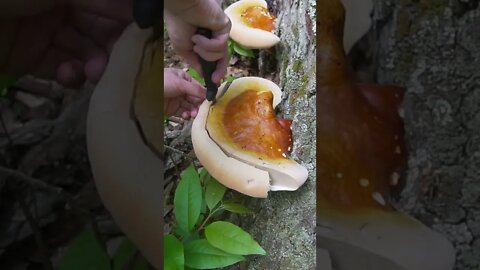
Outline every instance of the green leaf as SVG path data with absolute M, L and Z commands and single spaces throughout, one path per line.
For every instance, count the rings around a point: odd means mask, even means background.
M 148 261 L 141 255 L 134 244 L 127 237 L 121 244 L 116 251 L 112 259 L 113 263 L 113 269 L 116 270 L 130 269 L 135 270 L 146 270 L 150 269 Z
M 195 70 L 191 68 L 190 67 L 187 71 L 187 75 L 188 74 L 193 78 L 203 85 L 205 85 L 205 82 L 202 76 Z
M 165 235 L 164 238 L 164 270 L 184 270 L 184 248 L 182 243 L 176 238 L 172 235 Z
M 74 239 L 68 248 L 66 254 L 62 258 L 59 265 L 59 270 L 74 270 L 97 269 L 99 270 L 110 269 L 110 260 L 108 255 L 104 249 L 101 246 L 95 237 L 94 233 L 91 230 L 87 230 Z
M 202 205 L 202 188 L 200 185 L 200 180 L 194 166 L 192 164 L 182 173 L 180 182 L 175 191 L 175 197 L 173 200 L 173 209 L 177 223 L 177 225 L 186 231 L 191 231 L 197 222 L 198 218 L 200 215 L 200 209 Z
M 212 269 L 216 268 L 225 267 L 236 263 L 244 260 L 244 257 L 242 256 L 230 254 L 218 249 L 211 245 L 208 241 L 204 239 L 199 239 L 191 242 L 185 245 L 185 265 L 192 268 L 203 269 Z
M 204 183 L 203 183 L 205 186 L 206 187 L 210 181 L 212 181 L 213 178 L 208 172 L 207 170 L 207 174 L 206 174 L 204 179 Z
M 175 192 L 174 201 L 174 212 L 178 226 L 184 230 L 190 232 L 196 224 L 200 214 L 202 201 L 202 190 L 197 172 L 193 165 L 190 165 L 182 174 L 181 179 Z
M 205 234 L 207 241 L 215 247 L 232 254 L 243 255 L 257 254 L 264 255 L 266 254 L 265 250 L 253 239 L 251 235 L 239 227 L 231 223 L 223 221 L 218 221 L 208 225 L 205 229 Z
M 206 213 L 205 214 L 206 210 L 205 211 L 204 213 L 203 210 L 203 209 L 201 209 L 201 213 L 198 220 L 197 219 L 197 224 L 196 222 L 195 226 L 197 229 L 199 225 L 200 226 L 203 221 L 204 217 L 205 219 Z M 202 202 L 203 204 L 202 203 L 202 208 L 204 207 L 206 208 L 207 207 L 203 205 L 204 204 L 204 202 L 203 200 Z
M 206 203 L 209 209 L 212 210 L 214 209 L 223 197 L 225 193 L 226 189 L 226 187 L 219 183 L 216 179 L 212 178 L 211 179 L 208 183 L 207 182 L 205 197 Z
M 223 208 L 224 209 L 228 211 L 233 213 L 244 214 L 252 213 L 252 211 L 246 207 L 244 205 L 232 202 L 224 202 L 222 206 Z
M 206 175 L 207 177 L 208 172 L 204 167 L 202 167 L 198 169 L 198 172 L 201 183 L 205 184 L 204 183 Z
M 242 46 L 235 42 L 232 44 L 234 44 L 233 47 L 234 51 L 240 55 L 248 57 L 254 57 L 254 55 L 253 50 L 246 48 Z
M 0 97 L 1 97 L 5 96 L 8 92 L 8 87 L 9 87 L 18 79 L 10 76 L 0 75 Z
M 127 264 L 135 254 L 136 250 L 136 248 L 133 244 L 129 239 L 125 239 L 120 245 L 117 249 L 113 257 L 113 269 L 115 270 L 119 270 L 124 269 L 125 264 Z
M 234 81 L 236 79 L 238 79 L 236 77 L 232 75 L 230 75 L 226 76 L 226 77 L 222 79 L 222 83 L 225 82 L 230 83 Z
M 205 200 L 202 200 L 201 209 L 201 214 L 206 214 L 207 212 L 207 205 Z
M 180 238 L 184 238 L 189 236 L 190 234 L 190 232 L 186 231 L 182 228 L 177 225 L 173 227 L 173 231 L 175 235 L 179 236 Z
M 137 253 L 137 257 L 135 261 L 135 264 L 129 269 L 134 270 L 149 270 L 153 269 L 153 267 L 144 257 L 139 254 L 141 253 Z
M 230 59 L 234 52 L 234 41 L 230 39 L 228 41 L 228 59 L 229 61 L 227 62 L 230 62 Z

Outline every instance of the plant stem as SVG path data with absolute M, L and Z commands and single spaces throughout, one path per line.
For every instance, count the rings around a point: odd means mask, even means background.
M 209 219 L 211 218 L 212 214 L 211 212 L 205 219 L 199 227 L 196 232 L 197 233 L 199 233 L 203 228 L 206 224 Z
M 203 228 L 209 220 L 216 212 L 222 208 L 222 206 L 219 206 L 219 207 L 210 212 L 209 214 L 202 223 L 197 230 L 196 233 L 199 233 Z

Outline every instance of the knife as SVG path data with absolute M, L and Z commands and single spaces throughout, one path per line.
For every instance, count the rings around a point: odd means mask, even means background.
M 163 22 L 163 15 L 161 2 L 157 0 L 134 0 L 132 9 L 133 13 L 133 18 L 136 23 L 141 29 L 145 29 L 151 27 L 160 22 Z
M 208 61 L 199 56 L 201 67 L 205 82 L 205 85 L 207 89 L 206 99 L 215 103 L 218 90 L 218 88 L 216 84 L 212 82 L 212 75 L 215 70 L 217 65 L 216 61 Z M 204 28 L 198 28 L 196 33 L 202 35 L 210 40 L 212 38 L 212 34 L 211 30 Z
M 160 36 L 160 31 L 158 25 L 159 22 L 163 22 L 163 15 L 160 3 L 158 0 L 133 0 L 133 17 L 136 23 L 142 30 L 153 26 L 155 31 L 154 37 Z M 207 88 L 206 99 L 215 103 L 218 90 L 217 85 L 212 80 L 212 75 L 216 68 L 216 61 L 208 61 L 199 56 L 199 59 L 205 83 L 205 87 Z M 209 39 L 213 38 L 211 30 L 204 28 L 198 28 L 196 32 L 201 35 Z

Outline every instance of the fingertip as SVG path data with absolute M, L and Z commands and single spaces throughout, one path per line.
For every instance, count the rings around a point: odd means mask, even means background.
M 85 67 L 85 74 L 88 80 L 91 82 L 95 83 L 99 81 L 102 76 L 104 71 L 105 71 L 108 59 L 105 55 L 101 55 L 89 60 L 86 64 Z
M 193 35 L 191 38 L 191 40 L 193 43 L 197 43 L 201 42 L 204 37 L 198 34 Z
M 227 73 L 227 66 L 225 63 L 224 59 L 223 59 L 219 61 L 217 65 L 217 68 L 212 75 L 212 81 L 218 85 L 221 83 L 222 78 L 224 78 Z
M 197 108 L 196 110 L 195 108 L 193 111 L 192 109 L 191 116 L 193 118 L 195 118 L 197 116 L 198 112 Z
M 182 118 L 186 120 L 189 120 L 190 116 L 188 112 L 183 112 L 182 114 Z
M 216 39 L 223 43 L 227 43 L 230 35 L 228 34 L 230 33 L 223 33 L 225 34 L 221 34 L 215 37 L 215 39 Z
M 222 81 L 223 76 L 219 75 L 218 73 L 214 73 L 212 76 L 212 79 L 213 83 L 217 84 L 215 85 L 220 85 L 221 83 L 221 79 Z
M 81 85 L 85 80 L 85 75 L 83 72 L 84 67 L 82 62 L 78 60 L 74 60 L 66 62 L 60 64 L 57 69 L 57 80 L 61 85 L 73 87 L 77 87 Z

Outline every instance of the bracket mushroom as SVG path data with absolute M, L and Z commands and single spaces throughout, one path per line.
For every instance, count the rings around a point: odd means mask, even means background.
M 234 3 L 225 9 L 225 14 L 229 17 L 231 24 L 230 37 L 242 46 L 253 49 L 263 49 L 275 46 L 281 39 L 272 32 L 275 24 L 275 18 L 268 10 L 266 1 L 262 0 L 241 0 Z
M 345 10 L 340 0 L 323 0 L 319 9 L 317 31 L 319 38 L 318 51 L 317 110 L 317 248 L 328 251 L 333 268 L 337 270 L 450 270 L 454 268 L 455 252 L 450 242 L 442 235 L 427 227 L 418 221 L 394 209 L 390 199 L 400 191 L 403 183 L 401 173 L 406 166 L 406 152 L 403 122 L 397 112 L 402 100 L 404 91 L 400 87 L 357 83 L 345 56 L 344 37 Z M 355 41 L 359 38 L 347 39 Z
M 192 126 L 192 141 L 197 157 L 210 174 L 226 186 L 245 194 L 254 197 L 264 198 L 268 196 L 268 191 L 287 190 L 291 191 L 299 188 L 306 180 L 308 176 L 308 170 L 287 156 L 292 146 L 292 140 L 291 121 L 276 118 L 273 109 L 280 103 L 282 94 L 280 88 L 274 83 L 266 79 L 255 77 L 244 77 L 234 80 L 229 87 L 225 90 L 226 82 L 220 88 L 224 91 L 218 93 L 218 101 L 214 104 L 206 100 L 201 106 Z
M 161 155 L 163 151 L 163 93 L 158 89 L 163 82 L 158 72 L 163 69 L 163 54 L 157 51 L 163 50 L 161 43 L 151 40 L 152 30 L 141 30 L 133 24 L 128 26 L 113 48 L 108 65 L 91 98 L 87 119 L 87 149 L 93 175 L 97 189 L 105 206 L 112 215 L 116 223 L 149 261 L 158 269 L 162 269 L 163 237 L 161 230 L 163 222 L 162 208 L 163 202 L 163 161 Z

